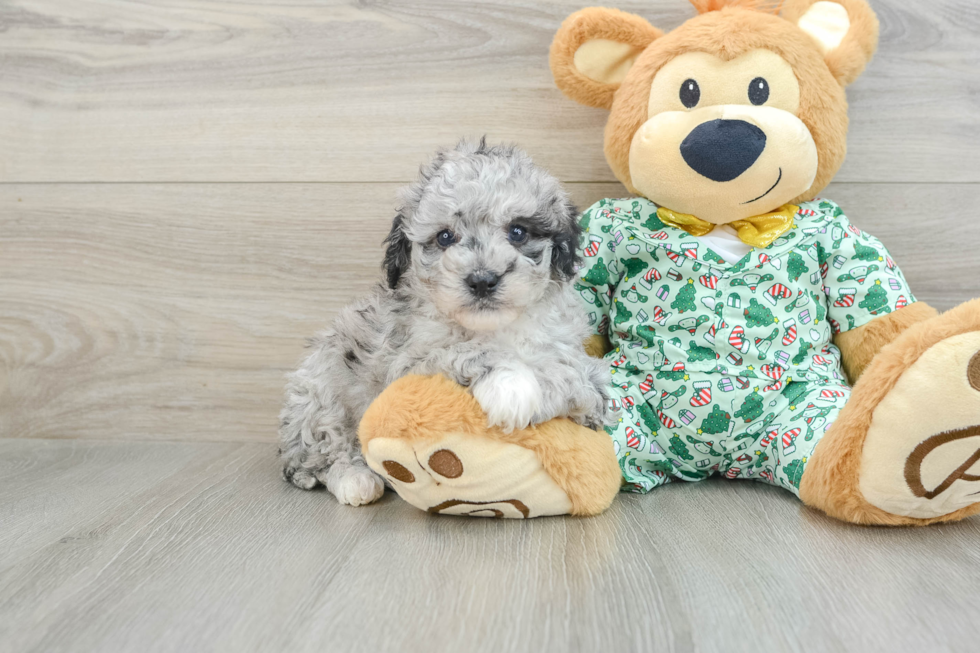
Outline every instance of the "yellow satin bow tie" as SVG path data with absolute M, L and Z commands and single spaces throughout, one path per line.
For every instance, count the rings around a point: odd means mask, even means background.
M 746 244 L 759 248 L 766 248 L 780 236 L 794 227 L 794 215 L 800 210 L 798 206 L 788 204 L 773 212 L 726 223 L 735 229 L 740 239 Z M 717 226 L 692 215 L 676 212 L 660 206 L 656 215 L 664 224 L 681 229 L 694 236 L 699 237 L 709 233 Z

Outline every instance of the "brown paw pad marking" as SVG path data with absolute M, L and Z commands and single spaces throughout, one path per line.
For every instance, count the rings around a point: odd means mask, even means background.
M 429 467 L 434 471 L 444 477 L 454 479 L 462 475 L 463 471 L 463 465 L 459 458 L 450 450 L 443 449 L 435 452 L 431 455 L 428 461 Z
M 412 472 L 396 461 L 388 460 L 381 463 L 388 475 L 397 480 L 406 483 L 412 483 L 416 480 Z
M 503 518 L 503 513 L 501 510 L 487 506 L 494 504 L 510 504 L 520 512 L 526 520 L 529 516 L 530 510 L 524 503 L 515 499 L 510 500 L 480 502 L 459 500 L 450 500 L 429 508 L 428 513 L 437 514 L 446 509 L 461 505 L 472 506 L 475 508 L 462 514 L 473 516 L 484 516 L 480 513 L 487 513 L 498 519 Z
M 972 358 L 967 369 L 967 374 L 970 385 L 976 390 L 980 391 L 980 352 L 977 352 Z
M 980 426 L 974 426 L 938 434 L 929 438 L 917 446 L 907 460 L 905 468 L 905 478 L 908 485 L 915 496 L 931 500 L 948 489 L 956 480 L 971 481 L 980 481 L 980 476 L 966 473 L 980 460 L 980 448 L 968 458 L 934 489 L 928 491 L 923 485 L 921 475 L 921 467 L 927 455 L 937 448 L 953 441 L 980 435 Z M 980 360 L 976 355 L 973 362 Z

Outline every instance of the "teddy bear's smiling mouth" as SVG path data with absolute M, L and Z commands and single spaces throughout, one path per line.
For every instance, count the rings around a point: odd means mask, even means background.
M 778 177 L 775 183 L 764 193 L 755 199 L 744 202 L 741 204 L 743 205 L 755 202 L 762 199 L 772 192 L 779 184 L 781 181 L 783 174 L 782 168 L 780 166 Z

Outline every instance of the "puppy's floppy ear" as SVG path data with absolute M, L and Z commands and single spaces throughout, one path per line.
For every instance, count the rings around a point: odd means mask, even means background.
M 581 10 L 569 16 L 554 37 L 550 51 L 550 65 L 556 84 L 562 92 L 574 100 L 589 106 L 608 109 L 612 106 L 613 96 L 636 59 L 650 43 L 661 36 L 662 32 L 638 16 L 610 8 L 591 7 Z
M 564 229 L 552 236 L 552 268 L 558 279 L 567 280 L 573 277 L 581 260 L 577 251 L 582 232 L 578 219 L 579 213 L 576 207 L 570 203 L 566 203 L 565 208 L 566 215 L 563 221 Z
M 384 241 L 387 246 L 383 262 L 383 266 L 389 288 L 394 289 L 403 273 L 409 267 L 411 256 L 411 242 L 404 230 L 405 217 L 399 213 L 393 220 L 391 231 Z
M 878 18 L 865 0 L 787 0 L 782 9 L 782 17 L 797 25 L 813 39 L 823 54 L 828 68 L 842 86 L 847 86 L 858 78 L 872 57 L 877 47 L 879 31 Z

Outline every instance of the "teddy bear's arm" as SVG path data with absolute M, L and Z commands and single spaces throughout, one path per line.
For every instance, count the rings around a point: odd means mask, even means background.
M 935 309 L 923 302 L 916 302 L 900 310 L 881 316 L 862 326 L 836 335 L 835 343 L 841 352 L 842 365 L 846 374 L 852 385 L 857 382 L 866 367 L 882 348 L 914 324 L 934 317 L 939 314 Z
M 589 356 L 600 358 L 613 349 L 609 336 L 610 311 L 612 296 L 621 276 L 616 250 L 618 230 L 614 228 L 612 214 L 601 200 L 583 212 L 581 220 L 583 234 L 577 252 L 584 262 L 575 279 L 575 292 L 589 320 L 592 333 L 582 345 Z
M 851 384 L 855 384 L 873 358 L 886 346 L 913 325 L 936 316 L 936 309 L 916 300 L 907 281 L 885 245 L 872 235 L 854 226 L 838 205 L 829 200 L 821 200 L 820 205 L 832 212 L 834 218 L 822 236 L 820 260 L 825 294 L 827 298 L 827 317 L 834 327 L 834 343 L 841 352 L 841 363 Z

